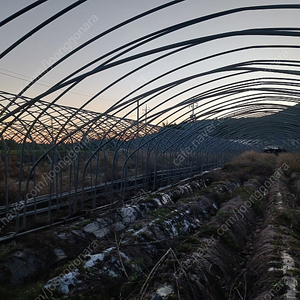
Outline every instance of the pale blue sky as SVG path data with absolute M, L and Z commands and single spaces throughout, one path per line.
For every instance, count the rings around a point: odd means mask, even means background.
M 89 0 L 45 27 L 8 54 L 0 62 L 0 90 L 17 93 L 23 88 L 30 78 L 45 68 L 48 62 L 55 61 L 62 46 L 67 52 L 107 29 L 131 17 L 169 1 L 147 0 Z M 132 40 L 168 26 L 184 21 L 216 12 L 233 8 L 252 5 L 275 4 L 287 4 L 287 1 L 263 0 L 187 0 L 146 17 L 124 27 L 93 43 L 70 58 L 54 69 L 24 94 L 32 98 L 43 92 L 50 86 L 90 61 Z M 227 38 L 202 44 L 174 55 L 139 71 L 106 92 L 91 103 L 87 108 L 96 111 L 104 111 L 128 92 L 142 84 L 167 71 L 180 65 L 215 53 L 249 45 L 286 44 L 300 44 L 297 37 L 248 37 Z M 267 11 L 245 12 L 223 17 L 195 25 L 173 33 L 132 51 L 130 55 L 161 46 L 191 38 L 195 38 L 227 31 L 266 27 L 300 27 L 300 10 L 286 10 L 284 11 Z M 0 28 L 0 53 L 33 28 L 55 13 L 75 2 L 74 0 L 50 0 Z M 74 89 L 73 93 L 69 93 L 57 102 L 66 105 L 79 107 L 93 95 L 119 77 L 145 62 L 150 58 L 143 58 L 136 61 L 119 66 L 92 76 L 83 81 Z M 175 73 L 152 85 L 147 89 L 202 71 L 206 71 L 229 64 L 252 59 L 270 59 L 275 61 L 280 60 L 284 49 L 264 49 L 247 51 L 208 61 L 198 64 Z M 0 0 L 0 21 L 13 13 L 34 2 L 30 0 Z M 149 102 L 150 108 L 154 106 L 183 88 L 181 86 Z M 208 75 L 205 79 L 198 79 L 184 85 L 185 88 L 215 78 Z M 299 50 L 293 50 L 289 49 L 287 59 L 299 59 Z M 45 98 L 50 102 L 58 92 Z M 174 104 L 184 98 L 176 98 L 170 103 Z M 290 4 L 299 4 L 299 1 L 290 0 Z M 183 97 L 192 96 L 194 92 L 190 92 Z M 167 108 L 171 104 L 166 104 L 159 109 Z M 128 117 L 135 118 L 135 113 L 131 113 Z M 81 26 L 85 28 L 84 32 L 80 30 Z M 210 85 L 206 88 L 211 88 L 216 85 Z M 151 58 L 158 57 L 154 54 Z

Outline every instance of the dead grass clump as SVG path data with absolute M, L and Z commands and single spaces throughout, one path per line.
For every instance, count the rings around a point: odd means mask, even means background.
M 5 163 L 4 158 L 1 157 L 0 160 L 0 181 L 4 180 L 6 178 L 4 177 L 18 178 L 20 172 L 18 164 L 17 158 L 12 156 L 13 157 L 8 157 L 7 162 L 7 166 L 5 169 Z
M 15 180 L 11 178 L 7 178 L 7 192 L 6 190 L 5 181 L 0 181 L 0 205 L 5 205 L 6 193 L 6 191 L 8 195 L 8 199 L 9 203 L 14 202 L 16 201 L 18 194 L 18 184 Z
M 268 291 L 273 282 L 279 281 L 280 279 L 276 273 L 268 271 L 271 267 L 275 268 L 279 267 L 276 264 L 280 256 L 276 254 L 274 242 L 276 238 L 276 234 L 271 226 L 269 226 L 262 230 L 257 239 L 254 245 L 253 254 L 248 264 L 247 277 L 247 281 L 252 283 L 249 289 L 249 295 L 252 295 L 252 299 L 256 296 Z
M 222 239 L 206 238 L 200 237 L 197 248 L 193 252 L 187 253 L 182 257 L 180 259 L 180 264 L 175 266 L 176 272 L 174 273 L 177 283 L 177 291 L 181 299 L 235 299 L 234 296 L 228 297 L 231 292 L 231 283 L 234 279 L 241 271 L 239 268 L 239 259 L 235 252 L 222 241 Z M 232 266 L 236 266 L 233 270 Z
M 290 176 L 293 173 L 295 172 L 300 173 L 300 153 L 281 153 L 277 158 L 276 163 L 276 167 L 278 168 L 285 164 L 288 166 L 288 169 L 283 171 L 286 176 Z
M 262 175 L 269 176 L 272 174 L 275 164 L 276 158 L 273 154 L 259 153 L 253 151 L 249 151 L 240 155 L 224 166 L 223 170 L 227 172 L 237 172 L 241 174 L 244 172 Z M 245 180 L 250 179 L 246 176 Z M 243 176 L 245 177 L 245 173 Z
M 207 180 L 207 181 L 211 183 L 211 182 L 220 181 L 225 181 L 226 179 L 226 174 L 220 169 L 214 169 L 216 170 L 212 170 L 205 174 L 204 174 L 202 178 Z
M 223 243 L 234 250 L 239 250 L 244 247 L 248 237 L 251 232 L 255 217 L 252 209 L 248 209 L 244 210 L 245 207 L 244 202 L 241 197 L 237 196 L 222 205 L 217 215 L 219 218 L 215 218 L 215 226 L 219 225 L 219 230 L 218 232 Z
M 297 205 L 300 205 L 300 174 L 294 173 L 291 174 L 291 180 L 290 178 L 289 184 L 295 197 L 295 201 Z

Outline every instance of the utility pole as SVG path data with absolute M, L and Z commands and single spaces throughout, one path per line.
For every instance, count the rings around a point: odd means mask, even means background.
M 52 137 L 51 137 L 54 144 L 54 130 L 53 119 L 51 116 L 51 133 Z
M 196 120 L 195 109 L 196 108 L 198 107 L 198 103 L 195 101 L 190 105 L 189 106 L 192 110 L 192 114 L 190 116 L 191 120 L 194 121 Z
M 150 107 L 147 107 L 147 103 L 145 106 L 145 110 L 144 108 L 143 111 L 145 115 L 145 134 L 147 134 L 147 115 L 150 109 Z
M 139 117 L 140 119 L 139 112 L 139 98 L 137 101 L 137 114 L 136 112 L 137 116 L 137 134 L 136 136 L 138 139 L 139 135 Z

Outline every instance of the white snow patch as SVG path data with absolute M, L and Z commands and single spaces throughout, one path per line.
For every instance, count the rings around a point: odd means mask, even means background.
M 93 265 L 95 265 L 97 261 L 103 261 L 104 258 L 106 254 L 110 253 L 113 249 L 116 249 L 113 247 L 106 249 L 103 253 L 91 255 L 89 255 L 90 259 L 85 263 L 84 268 L 90 268 L 95 266 Z
M 60 277 L 60 276 L 55 277 L 47 282 L 47 283 L 44 287 L 45 289 L 49 289 L 52 290 L 51 286 L 56 286 L 57 290 L 62 293 L 64 294 L 68 294 L 70 291 L 70 286 L 74 286 L 75 287 L 78 283 L 82 282 L 76 278 L 79 274 L 79 270 L 77 269 L 76 269 L 72 272 L 70 272 Z
M 161 206 L 162 205 L 160 200 L 157 198 L 152 199 L 155 201 L 156 201 L 159 206 Z
M 98 219 L 98 221 L 90 223 L 83 228 L 84 231 L 89 233 L 93 233 L 96 237 L 101 238 L 108 234 L 110 231 L 109 224 L 104 220 Z
M 214 203 L 212 203 L 212 206 L 216 209 L 218 209 L 217 205 Z
M 286 274 L 286 271 L 289 270 L 293 270 L 295 265 L 293 258 L 284 250 L 282 253 L 281 257 L 283 261 L 284 265 L 283 266 L 283 273 Z
M 167 194 L 165 194 L 162 196 L 162 200 L 163 204 L 165 204 L 172 201 L 171 196 Z
M 281 256 L 283 264 L 282 268 L 280 269 L 273 268 L 273 267 L 268 269 L 268 271 L 282 271 L 284 275 L 288 273 L 289 276 L 284 276 L 283 278 L 285 282 L 285 283 L 288 287 L 288 289 L 285 295 L 285 299 L 290 300 L 296 300 L 297 288 L 298 283 L 295 277 L 291 276 L 291 272 L 288 272 L 295 269 L 295 263 L 293 258 L 288 254 L 286 250 L 282 251 Z
M 164 222 L 168 225 L 169 225 L 170 230 L 171 228 L 171 233 L 173 236 L 177 236 L 178 235 L 178 231 L 177 230 L 174 226 L 170 220 L 165 220 Z
M 173 289 L 171 285 L 166 285 L 158 289 L 157 290 L 157 294 L 161 296 L 161 297 L 165 297 L 172 293 L 173 293 Z
M 104 267 L 103 270 L 107 271 L 111 277 L 117 277 L 118 276 L 114 271 L 109 269 L 106 267 Z M 100 273 L 104 273 L 102 272 L 104 271 L 100 272 Z
M 145 232 L 145 228 L 144 227 L 140 229 L 132 234 L 134 236 L 136 236 L 143 232 Z
M 190 222 L 185 219 L 184 220 L 184 232 L 187 232 L 191 224 Z
M 291 300 L 296 300 L 297 288 L 298 283 L 297 282 L 296 278 L 292 276 L 284 276 L 285 282 L 288 287 L 288 289 L 285 295 L 286 299 Z M 285 274 L 290 270 L 294 270 L 295 268 L 295 263 L 293 258 L 284 250 L 282 253 L 281 257 L 283 261 L 283 265 L 284 264 L 282 268 L 284 274 Z
M 105 254 L 101 253 L 100 254 L 90 255 L 90 259 L 85 263 L 84 268 L 89 268 L 93 267 L 96 263 L 98 261 L 103 261 L 103 260 L 105 256 Z

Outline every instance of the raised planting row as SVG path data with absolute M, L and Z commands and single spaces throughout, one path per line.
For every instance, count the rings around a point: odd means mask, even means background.
M 96 299 L 137 299 L 141 300 L 182 299 L 206 299 L 223 300 L 246 299 L 250 300 L 267 299 L 298 299 L 300 219 L 298 215 L 300 199 L 300 178 L 295 165 L 287 154 L 281 154 L 277 157 L 271 154 L 259 154 L 251 152 L 245 154 L 218 170 L 214 170 L 200 176 L 153 193 L 141 194 L 133 199 L 132 203 L 108 212 L 93 211 L 75 223 L 18 239 L 12 243 L 3 245 L 0 266 L 4 271 L 1 280 L 0 298 L 18 299 L 19 294 L 9 288 L 11 284 L 18 286 L 18 291 L 22 292 L 22 299 Z M 43 253 L 47 255 L 47 261 Z

